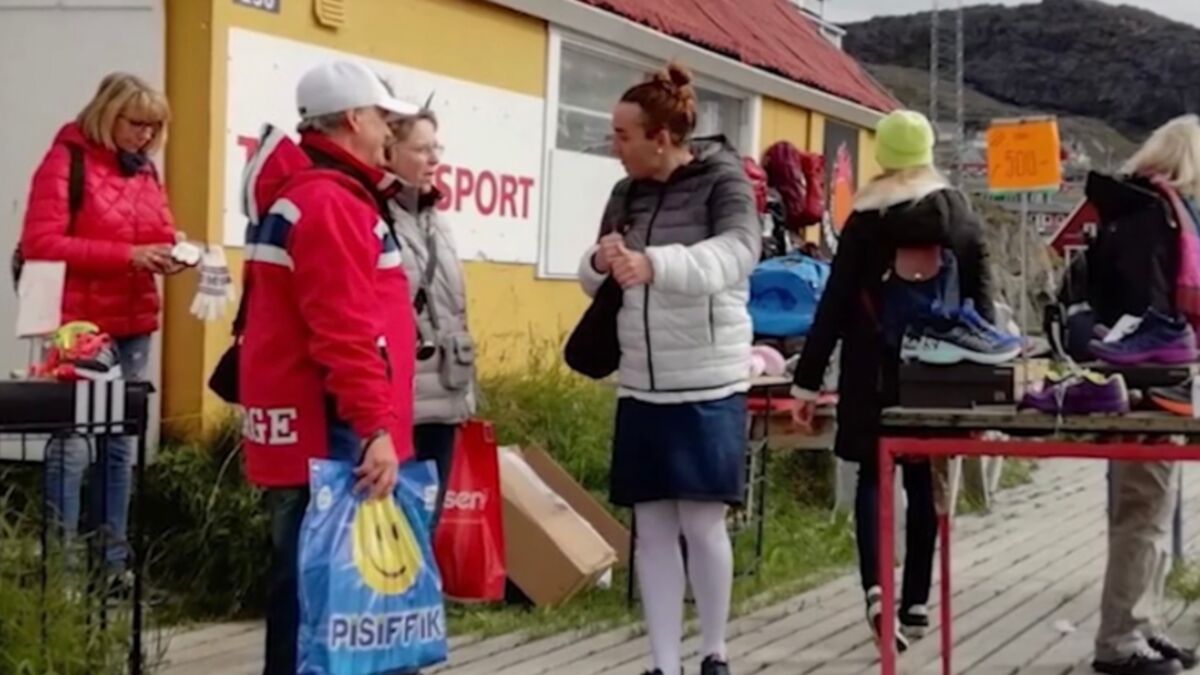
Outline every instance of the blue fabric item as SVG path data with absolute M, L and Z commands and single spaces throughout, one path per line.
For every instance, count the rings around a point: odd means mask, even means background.
M 353 464 L 330 460 L 311 460 L 310 465 L 310 499 L 301 530 L 299 564 L 301 617 L 298 640 L 298 672 L 315 675 L 365 675 L 398 670 L 408 671 L 440 663 L 447 657 L 446 624 L 440 577 L 432 550 L 429 531 L 437 495 L 436 469 L 432 462 L 412 462 L 402 466 L 392 499 L 365 500 L 353 493 Z
M 812 326 L 818 305 L 830 275 L 830 265 L 799 253 L 793 253 L 788 255 L 769 259 L 758 264 L 750 279 L 751 293 L 749 307 L 755 335 L 769 337 L 799 337 L 807 335 Z
M 747 397 L 740 394 L 721 400 L 701 403 L 653 404 L 629 398 L 620 399 L 618 406 L 610 482 L 610 500 L 619 507 L 664 500 L 678 500 L 740 504 L 744 500 L 747 439 Z
M 941 253 L 942 265 L 937 275 L 925 281 L 909 281 L 901 279 L 893 271 L 883 285 L 881 318 L 884 340 L 889 347 L 898 348 L 909 326 L 917 326 L 931 318 L 956 316 L 961 306 L 957 260 L 951 250 L 943 249 Z

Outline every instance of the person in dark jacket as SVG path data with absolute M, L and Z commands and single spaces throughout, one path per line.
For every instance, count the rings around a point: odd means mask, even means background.
M 878 318 L 884 314 L 884 281 L 899 250 L 938 246 L 954 255 L 957 266 L 960 298 L 973 300 L 978 312 L 990 322 L 994 313 L 989 291 L 989 273 L 981 225 L 962 194 L 952 188 L 933 166 L 934 135 L 928 120 L 918 113 L 903 110 L 882 120 L 877 131 L 877 159 L 885 172 L 857 195 L 854 211 L 841 234 L 830 277 L 796 371 L 794 416 L 797 426 L 811 431 L 817 395 L 836 344 L 841 341 L 838 419 L 835 453 L 841 459 L 859 464 L 856 517 L 860 569 L 871 629 L 878 635 L 881 610 L 875 544 L 877 533 L 877 441 L 881 409 L 898 401 L 899 345 L 887 346 Z M 926 605 L 930 589 L 936 529 L 931 470 L 928 461 L 902 464 L 908 501 L 906 562 L 900 612 L 901 626 L 906 632 L 919 633 L 928 625 Z M 905 637 L 896 635 L 899 648 L 908 647 Z
M 1103 233 L 1087 253 L 1087 302 L 1095 313 L 1095 322 L 1110 327 L 1125 314 L 1140 316 L 1149 309 L 1197 323 L 1195 278 L 1200 275 L 1200 260 L 1180 252 L 1186 237 L 1195 237 L 1196 205 L 1200 197 L 1200 118 L 1190 115 L 1171 121 L 1156 131 L 1117 177 L 1091 176 L 1086 195 L 1097 208 Z M 1114 462 L 1111 475 L 1113 499 L 1109 511 L 1109 549 L 1093 666 L 1098 672 L 1119 675 L 1170 675 L 1197 666 L 1197 652 L 1177 645 L 1166 634 L 1162 613 L 1166 580 L 1172 565 L 1170 538 L 1171 521 L 1179 495 L 1179 466 L 1172 462 Z

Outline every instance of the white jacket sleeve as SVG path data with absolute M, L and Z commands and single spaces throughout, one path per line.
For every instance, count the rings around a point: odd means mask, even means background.
M 722 178 L 714 187 L 709 206 L 714 236 L 689 246 L 680 245 L 654 246 L 647 248 L 645 252 L 651 263 L 654 274 L 653 287 L 664 292 L 702 296 L 711 295 L 732 287 L 746 280 L 757 264 L 761 249 L 761 239 L 759 222 L 756 216 L 754 200 L 748 181 L 742 175 L 731 175 Z
M 602 274 L 593 267 L 592 260 L 594 255 L 598 249 L 598 245 L 592 245 L 585 253 L 580 262 L 578 273 L 580 283 L 585 293 L 590 297 L 594 297 L 605 280 L 609 276 L 606 274 Z

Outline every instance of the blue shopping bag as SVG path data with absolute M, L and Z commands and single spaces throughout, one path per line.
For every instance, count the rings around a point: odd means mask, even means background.
M 299 565 L 301 617 L 298 640 L 298 671 L 306 675 L 362 675 L 413 670 L 445 661 L 447 653 L 446 626 L 441 582 L 430 541 L 431 520 L 437 493 L 436 472 L 432 462 L 403 464 L 392 499 L 365 500 L 353 493 L 353 465 L 342 461 L 310 460 L 310 501 L 301 528 Z

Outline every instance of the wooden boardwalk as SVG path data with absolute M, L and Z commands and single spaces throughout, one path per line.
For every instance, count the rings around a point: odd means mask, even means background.
M 1102 463 L 1046 462 L 1031 485 L 999 494 L 992 515 L 957 520 L 954 552 L 955 674 L 981 675 L 1088 673 L 1106 551 L 1106 490 Z M 737 618 L 731 625 L 729 648 L 731 664 L 738 675 L 855 675 L 878 672 L 876 652 L 864 622 L 861 592 L 855 577 L 848 575 L 802 595 Z M 536 641 L 513 635 L 489 639 L 456 638 L 449 663 L 432 671 L 444 675 L 540 675 L 568 671 L 573 675 L 635 675 L 648 667 L 646 642 L 635 626 L 600 632 L 578 631 Z M 161 672 L 171 675 L 248 674 L 261 672 L 262 628 L 254 624 L 224 624 L 177 636 L 170 641 Z M 940 673 L 937 633 L 933 632 L 900 660 L 902 673 Z M 1196 612 L 1174 605 L 1170 611 L 1173 633 L 1182 643 L 1200 644 L 1200 626 Z M 698 639 L 693 634 L 685 644 L 689 673 L 698 672 Z M 1185 522 L 1194 523 L 1200 514 L 1200 499 L 1185 503 Z M 1200 543 L 1200 537 L 1191 536 L 1187 543 L 1193 552 Z M 936 604 L 931 608 L 936 624 Z

